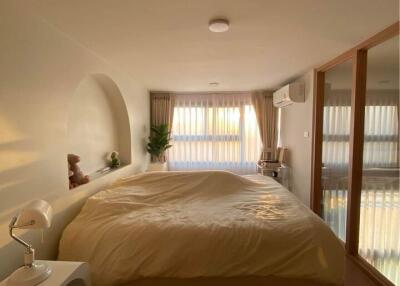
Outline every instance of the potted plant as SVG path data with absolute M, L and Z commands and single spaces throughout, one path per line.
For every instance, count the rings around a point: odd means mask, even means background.
M 161 124 L 159 125 L 155 125 L 151 127 L 151 134 L 148 139 L 149 139 L 146 150 L 150 153 L 151 157 L 151 163 L 149 167 L 149 171 L 163 171 L 167 170 L 167 164 L 166 162 L 165 151 L 169 148 L 173 146 L 169 144 L 170 140 L 170 132 L 167 124 Z

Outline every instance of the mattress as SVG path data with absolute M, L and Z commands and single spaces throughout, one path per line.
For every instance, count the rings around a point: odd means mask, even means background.
M 322 220 L 296 199 L 294 195 L 270 178 L 259 176 L 238 176 L 224 171 L 202 171 L 198 172 L 151 172 L 119 180 L 108 189 L 100 192 L 89 198 L 78 216 L 64 229 L 59 246 L 59 259 L 90 262 L 93 285 L 120 285 L 144 278 L 178 278 L 268 276 L 305 279 L 327 283 L 342 284 L 344 271 L 344 249 L 342 244 Z

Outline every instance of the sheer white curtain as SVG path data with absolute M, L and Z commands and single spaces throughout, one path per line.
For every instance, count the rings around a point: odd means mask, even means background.
M 241 174 L 256 173 L 256 165 L 261 147 L 261 143 L 255 114 L 249 93 L 206 93 L 204 94 L 174 94 L 175 102 L 172 132 L 173 147 L 169 151 L 169 170 L 190 170 L 213 169 L 227 170 Z

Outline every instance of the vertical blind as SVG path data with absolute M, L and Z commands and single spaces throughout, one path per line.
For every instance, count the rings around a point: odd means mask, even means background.
M 173 147 L 169 151 L 169 170 L 184 170 L 219 169 L 228 170 L 240 174 L 252 173 L 256 172 L 256 165 L 261 147 L 261 142 L 255 114 L 251 101 L 250 93 L 220 93 L 216 94 L 174 94 L 175 102 L 172 132 Z

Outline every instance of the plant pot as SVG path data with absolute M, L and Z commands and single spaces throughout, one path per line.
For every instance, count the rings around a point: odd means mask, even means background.
M 149 172 L 156 171 L 168 171 L 168 169 L 167 162 L 162 163 L 160 162 L 151 162 L 148 167 L 147 171 Z

